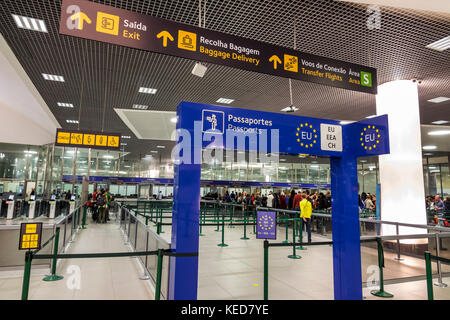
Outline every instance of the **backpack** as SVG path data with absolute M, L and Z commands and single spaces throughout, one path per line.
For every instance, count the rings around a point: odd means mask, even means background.
M 98 195 L 97 198 L 97 205 L 100 206 L 104 206 L 106 202 L 105 199 L 104 195 Z

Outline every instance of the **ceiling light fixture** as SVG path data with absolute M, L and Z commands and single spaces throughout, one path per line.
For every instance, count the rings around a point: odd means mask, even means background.
M 155 147 L 159 148 L 164 149 L 165 147 L 166 146 L 164 146 L 159 145 Z
M 104 155 L 103 158 L 109 159 L 113 159 L 114 157 L 111 155 Z
M 429 145 L 421 147 L 425 150 L 433 150 L 437 148 L 437 146 L 432 145 Z
M 157 90 L 158 89 L 150 88 L 140 87 L 139 90 L 140 93 L 155 94 L 156 94 Z
M 12 14 L 12 18 L 13 17 L 16 24 L 19 28 L 25 29 L 42 32 L 48 32 L 45 24 L 43 20 Z
M 368 119 L 373 118 L 378 116 L 376 115 L 373 115 L 365 117 Z
M 215 102 L 225 104 L 231 104 L 234 100 L 235 99 L 224 98 L 220 98 Z
M 446 135 L 450 134 L 450 130 L 438 130 L 436 131 L 432 131 L 428 132 L 428 135 Z
M 449 122 L 450 121 L 441 120 L 436 121 L 432 122 L 432 124 L 438 124 L 436 125 L 445 124 Z
M 149 106 L 147 105 L 145 105 L 133 104 L 132 108 L 134 109 L 147 110 Z
M 426 101 L 434 103 L 439 103 L 450 100 L 450 98 L 446 97 L 438 97 L 434 98 Z
M 294 106 L 295 105 L 291 105 L 285 108 L 281 109 L 281 111 L 286 112 L 294 112 L 300 109 Z
M 121 138 L 125 139 L 129 139 L 132 137 L 128 136 L 121 136 Z
M 450 48 L 450 36 L 447 36 L 430 44 L 424 47 L 431 49 L 436 50 L 441 52 L 445 50 Z
M 54 81 L 63 82 L 65 81 L 63 77 L 62 76 L 46 74 L 47 73 L 42 73 L 42 75 L 46 81 L 47 80 Z
M 177 123 L 177 119 L 178 118 L 174 117 L 169 120 L 173 123 Z
M 341 123 L 339 124 L 344 125 L 349 124 L 354 122 L 355 121 L 350 121 L 344 120 L 339 122 Z
M 69 103 L 56 102 L 58 103 L 56 104 L 61 107 L 68 107 L 72 108 L 74 107 L 73 104 Z
M 67 123 L 76 124 L 80 123 L 79 122 L 78 120 L 66 120 Z

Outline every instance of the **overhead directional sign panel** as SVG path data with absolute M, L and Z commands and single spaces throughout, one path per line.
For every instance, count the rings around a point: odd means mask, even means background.
M 61 129 L 57 129 L 56 136 L 56 140 L 55 145 L 60 146 L 100 149 L 119 150 L 120 146 L 120 141 L 121 135 L 117 133 L 110 133 L 91 131 L 75 130 Z
M 345 152 L 360 156 L 376 155 L 389 153 L 388 119 L 386 115 L 344 125 L 340 125 L 339 121 L 299 116 L 288 114 L 275 113 L 220 106 L 216 106 L 187 102 L 180 102 L 177 111 L 178 118 L 183 114 L 177 128 L 192 126 L 200 126 L 202 134 L 202 147 L 210 147 L 243 149 L 260 151 L 263 143 L 266 147 L 267 152 L 339 157 Z M 240 145 L 236 142 L 245 138 L 245 145 Z M 278 149 L 273 151 L 275 144 Z M 195 138 L 195 132 L 190 135 Z M 274 143 L 276 139 L 279 143 Z
M 159 53 L 190 59 L 224 65 L 241 69 L 284 77 L 373 94 L 377 94 L 377 73 L 376 69 L 369 67 L 310 54 L 291 49 L 252 40 L 166 20 L 83 0 L 63 0 L 60 24 L 60 33 Z

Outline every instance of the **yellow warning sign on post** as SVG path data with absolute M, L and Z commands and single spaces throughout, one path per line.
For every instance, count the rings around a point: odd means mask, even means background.
M 179 30 L 178 33 L 178 48 L 192 51 L 196 51 L 196 48 L 197 36 L 195 33 L 187 32 L 188 31 Z
M 39 249 L 41 246 L 42 224 L 43 223 L 22 223 L 21 226 L 20 231 L 19 246 L 19 250 Z
M 100 146 L 107 146 L 107 136 L 105 135 L 96 135 L 96 140 L 95 145 Z
M 87 145 L 90 146 L 95 145 L 95 135 L 93 134 L 84 134 L 84 136 L 83 145 Z
M 118 147 L 119 145 L 119 137 L 117 136 L 108 136 L 108 146 L 111 147 Z
M 120 20 L 119 16 L 114 15 L 102 12 L 97 12 L 97 14 L 96 31 L 113 35 L 118 35 L 119 29 L 119 24 Z
M 57 143 L 69 144 L 70 142 L 70 132 L 58 132 L 57 137 Z
M 71 133 L 71 142 L 69 143 L 73 144 L 77 144 L 78 145 L 83 143 L 83 134 L 81 133 Z
M 284 70 L 288 71 L 297 72 L 298 72 L 298 58 L 299 57 L 286 54 L 284 54 Z

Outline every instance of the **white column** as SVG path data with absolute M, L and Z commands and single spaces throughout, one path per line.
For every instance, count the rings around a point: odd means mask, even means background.
M 379 156 L 379 162 L 381 193 L 381 220 L 418 224 L 427 224 L 426 215 L 422 157 L 420 121 L 417 83 L 407 80 L 400 80 L 381 84 L 378 88 L 378 94 L 376 98 L 377 115 L 387 114 L 389 123 L 390 154 Z M 400 227 L 400 234 L 427 233 L 424 229 Z M 386 226 L 382 228 L 383 235 L 395 234 L 395 227 Z M 404 240 L 405 243 L 418 242 Z

